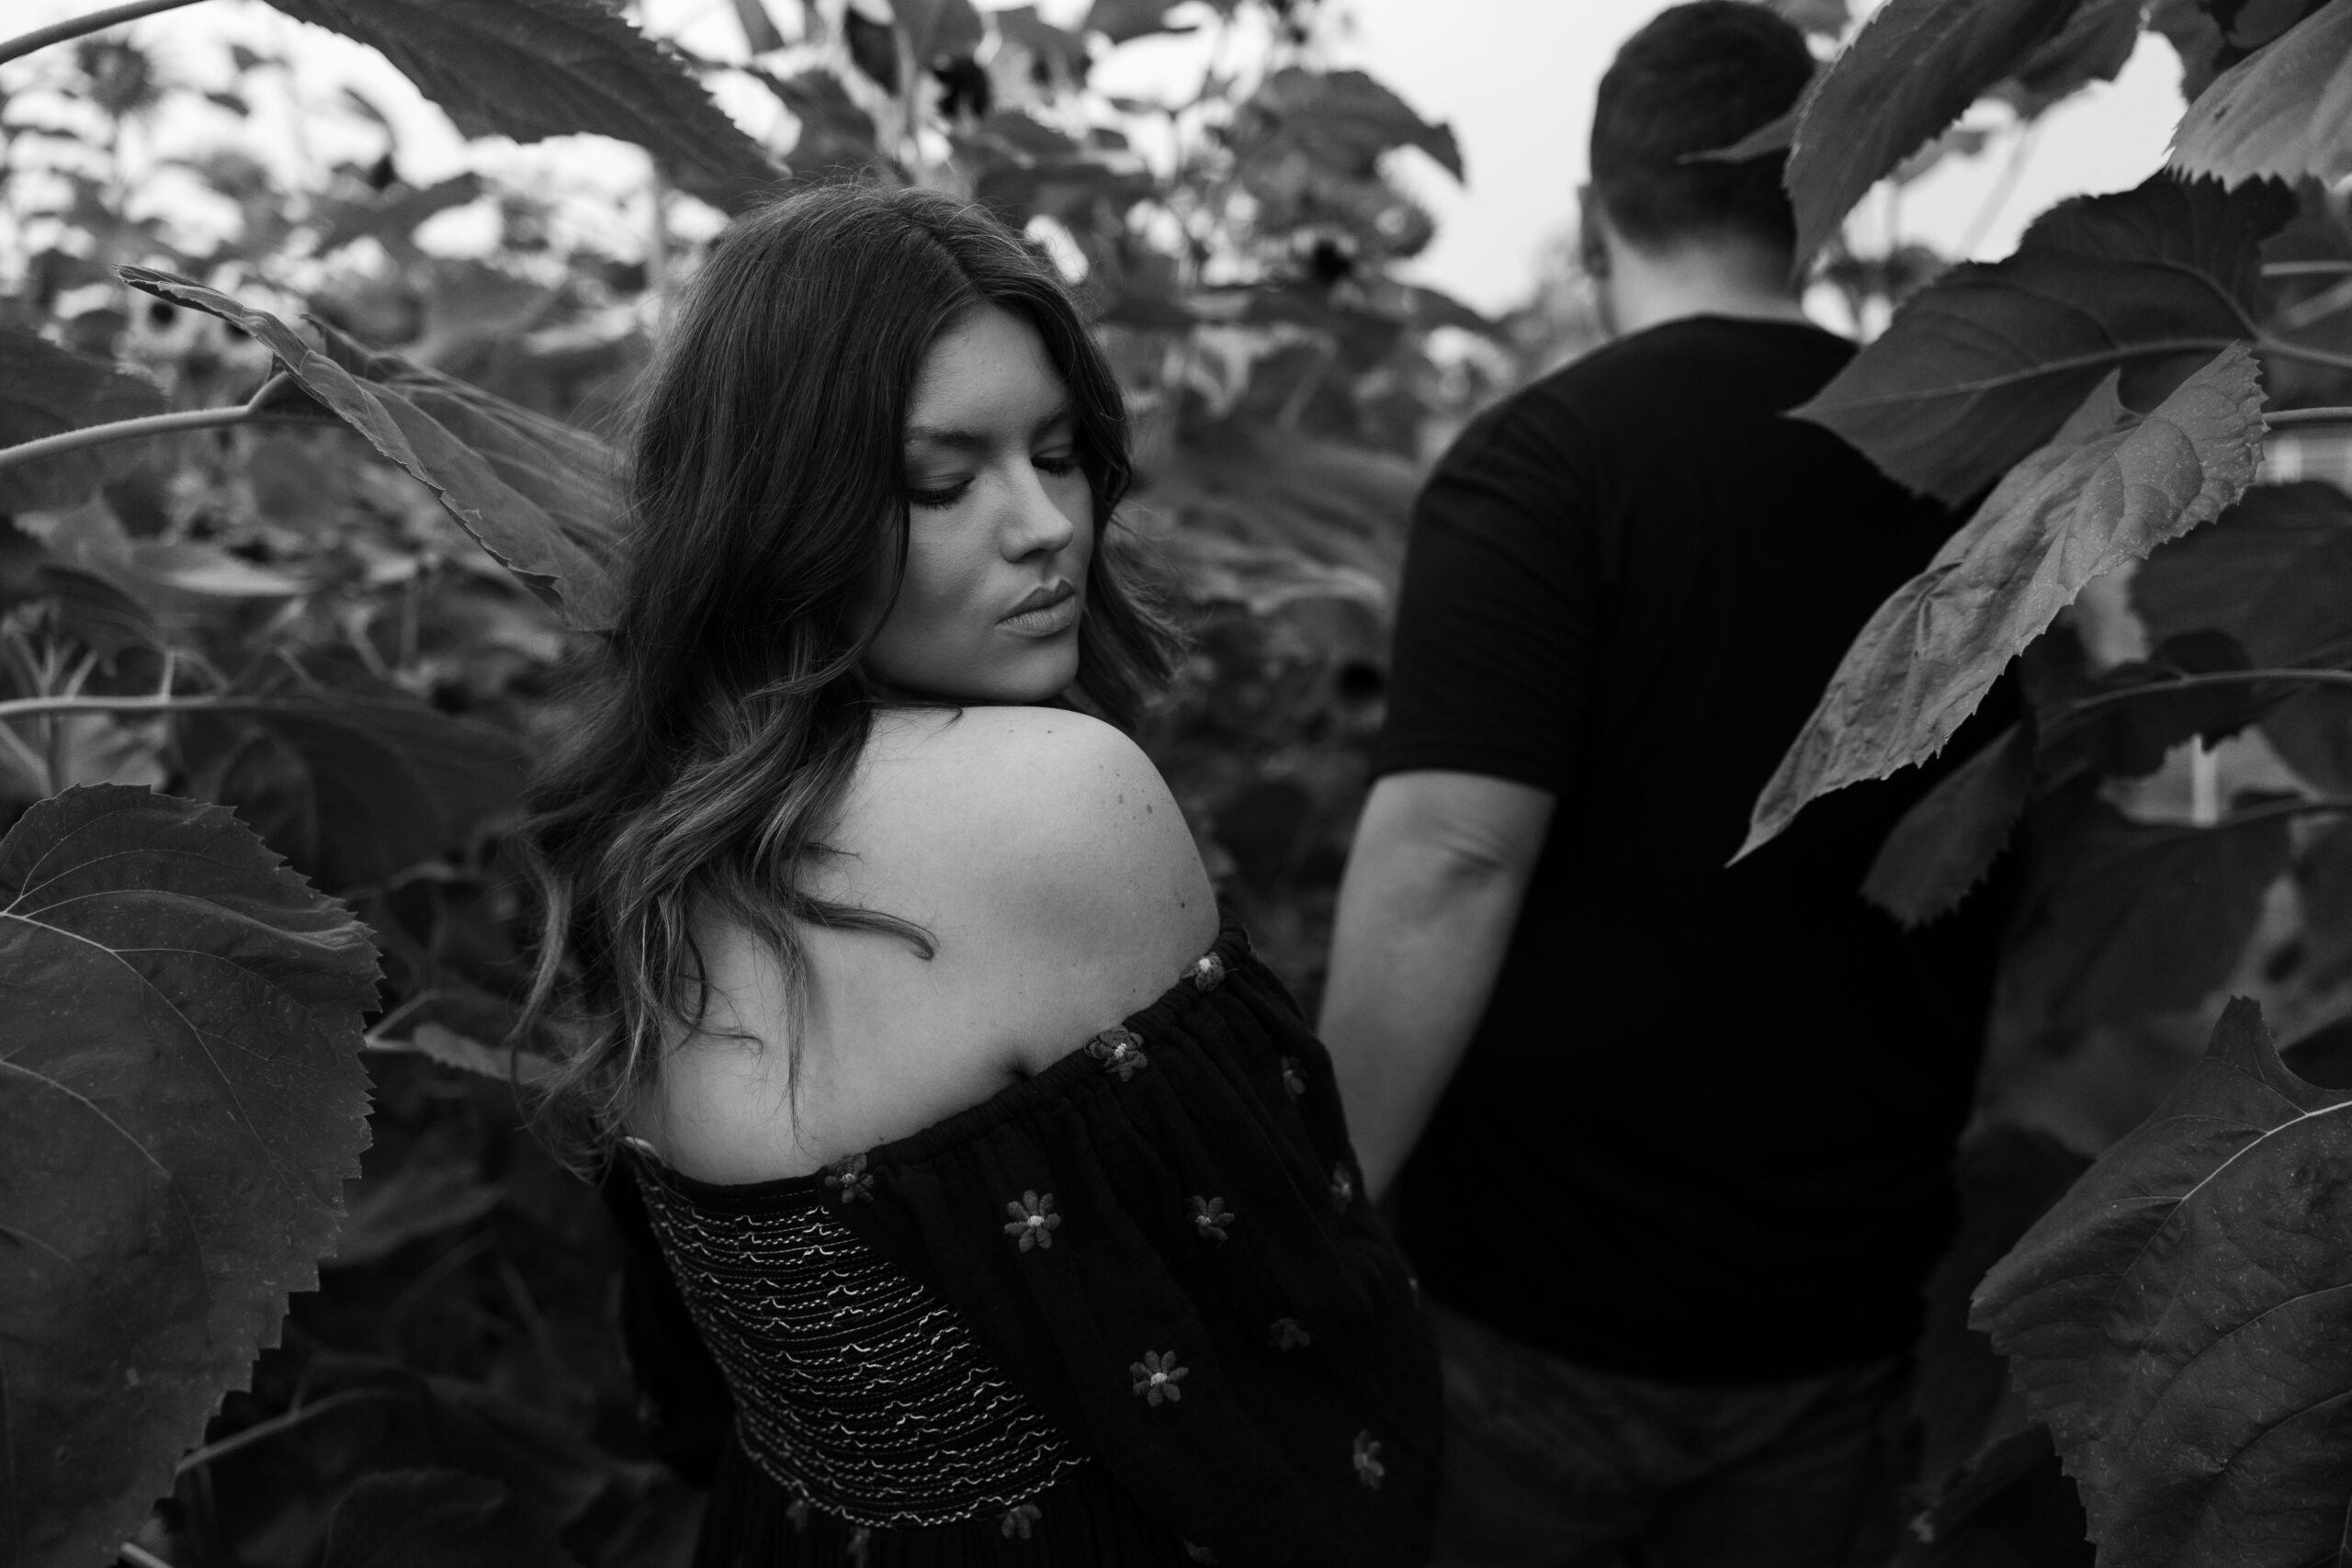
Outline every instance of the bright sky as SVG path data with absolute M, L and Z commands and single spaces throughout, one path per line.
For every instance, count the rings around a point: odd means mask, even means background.
M 1491 311 L 1526 297 L 1544 243 L 1566 230 L 1585 168 L 1585 141 L 1594 89 L 1615 48 L 1667 0 L 1338 0 L 1348 17 L 1340 57 L 1385 81 L 1427 118 L 1452 125 L 1462 148 L 1469 181 L 1462 187 L 1417 152 L 1398 153 L 1398 174 L 1438 214 L 1438 239 L 1416 265 L 1419 277 Z M 540 148 L 463 148 L 440 116 L 382 61 L 360 46 L 293 22 L 254 0 L 214 0 L 133 25 L 171 73 L 206 86 L 226 85 L 225 43 L 232 39 L 289 51 L 302 110 L 296 124 L 261 128 L 263 151 L 373 161 L 381 134 L 336 103 L 345 83 L 357 86 L 398 128 L 404 175 L 422 184 L 478 162 L 549 190 L 625 197 L 642 182 L 642 161 L 606 143 L 569 141 Z M 2161 39 L 2147 39 L 2119 83 L 2098 87 L 2043 118 L 2006 196 L 1999 191 L 2019 137 L 1997 135 L 1980 156 L 1951 159 L 1888 203 L 1867 204 L 1859 219 L 1866 243 L 1895 231 L 1984 259 L 2006 254 L 2030 217 L 2065 194 L 2127 188 L 2158 166 L 2179 108 L 2177 63 Z M 1197 81 L 1204 44 L 1197 38 L 1138 40 L 1105 62 L 1095 81 L 1111 91 L 1167 95 Z M 659 28 L 713 53 L 741 51 L 729 0 L 647 0 Z M 5 0 L 8 32 L 96 9 L 96 0 Z M 158 137 L 176 146 L 232 137 L 237 127 L 224 113 L 204 105 L 190 112 L 215 121 L 164 128 Z M 756 88 L 728 105 L 749 120 L 771 120 L 780 111 Z M 466 249 L 466 212 L 436 219 L 444 243 Z M 1044 0 L 1046 17 L 1066 22 L 1084 10 L 1085 0 Z M 199 200 L 189 180 L 183 190 L 159 189 L 158 201 Z M 616 249 L 634 220 L 615 209 Z

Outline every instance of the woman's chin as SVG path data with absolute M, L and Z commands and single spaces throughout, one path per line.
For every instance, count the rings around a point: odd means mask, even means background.
M 887 697 L 963 705 L 1047 705 L 1060 701 L 1075 682 L 1078 661 L 1074 647 L 1066 658 L 1022 660 L 1011 667 L 933 671 L 897 677 L 877 671 L 877 684 Z

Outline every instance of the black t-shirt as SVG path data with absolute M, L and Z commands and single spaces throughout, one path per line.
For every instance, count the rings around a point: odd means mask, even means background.
M 1554 794 L 1556 811 L 1489 1008 L 1397 1190 L 1399 1232 L 1434 1295 L 1526 1342 L 1589 1365 L 1694 1383 L 1792 1376 L 1906 1348 L 1918 1325 L 1918 1285 L 1952 1229 L 1950 1152 L 1970 1100 L 1997 936 L 1991 899 L 1909 935 L 1857 894 L 1885 832 L 1938 771 L 1849 788 L 1808 807 L 1784 836 L 1733 868 L 1753 804 L 1860 626 L 1889 593 L 1925 565 L 1953 525 L 1822 428 L 1778 417 L 1826 384 L 1853 352 L 1844 341 L 1804 324 L 1697 317 L 1652 328 L 1589 355 L 1477 417 L 1440 463 L 1417 502 L 1398 610 L 1391 701 L 1375 771 L 1463 771 L 1523 783 Z M 1984 734 L 1980 723 L 1945 752 L 1948 766 Z

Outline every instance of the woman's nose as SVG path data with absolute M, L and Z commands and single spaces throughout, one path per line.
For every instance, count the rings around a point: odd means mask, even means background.
M 1055 554 L 1067 547 L 1075 536 L 1076 525 L 1045 488 L 1035 469 L 1024 464 L 1022 479 L 1014 485 L 1002 525 L 1003 547 L 1007 558 L 1019 559 L 1034 554 Z

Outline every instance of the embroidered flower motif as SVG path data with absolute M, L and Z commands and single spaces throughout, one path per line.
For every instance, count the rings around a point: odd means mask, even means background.
M 1300 1071 L 1295 1058 L 1286 1055 L 1281 1058 L 1280 1064 L 1282 1079 L 1284 1089 L 1294 1099 L 1303 1098 L 1306 1089 L 1306 1079 Z
M 1001 1535 L 1007 1539 L 1031 1539 L 1034 1525 L 1041 1517 L 1042 1511 L 1036 1504 L 1022 1503 L 1007 1510 L 1001 1522 Z
M 1053 1245 L 1052 1232 L 1062 1224 L 1062 1216 L 1056 1213 L 1054 1194 L 1025 1190 L 1019 1201 L 1007 1201 L 1005 1210 L 1009 1218 L 1003 1228 L 1006 1235 L 1017 1238 L 1018 1249 L 1024 1254 L 1035 1247 L 1049 1247 Z
M 1226 964 L 1216 953 L 1211 953 L 1196 960 L 1188 971 L 1189 976 L 1198 991 L 1204 993 L 1213 992 L 1223 983 L 1227 975 Z
M 1088 1054 L 1099 1061 L 1123 1083 L 1130 1080 L 1136 1072 L 1148 1066 L 1148 1057 L 1138 1036 L 1122 1028 L 1114 1028 L 1099 1033 L 1086 1047 Z
M 855 1568 L 865 1568 L 872 1534 L 871 1529 L 867 1527 L 857 1527 L 851 1531 L 846 1540 L 846 1561 Z
M 806 1529 L 808 1519 L 810 1507 L 808 1498 L 796 1496 L 786 1507 L 786 1516 L 795 1532 Z
M 1201 1563 L 1214 1565 L 1216 1562 L 1215 1555 L 1208 1548 L 1185 1540 L 1183 1546 L 1189 1560 Z
M 1354 1438 L 1352 1461 L 1361 1483 L 1368 1489 L 1377 1490 L 1385 1477 L 1385 1468 L 1378 1458 L 1381 1443 L 1372 1438 L 1370 1430 L 1360 1431 Z
M 1311 1345 L 1311 1337 L 1296 1318 L 1292 1316 L 1283 1316 L 1275 1320 L 1269 1329 L 1269 1341 L 1274 1348 L 1284 1351 Z
M 863 1197 L 870 1201 L 876 1178 L 866 1172 L 867 1158 L 863 1153 L 839 1159 L 828 1167 L 823 1184 L 837 1190 L 840 1201 L 846 1204 Z
M 1131 1364 L 1131 1374 L 1134 1380 L 1133 1392 L 1146 1398 L 1148 1405 L 1157 1408 L 1162 1402 L 1182 1400 L 1181 1380 L 1189 1375 L 1189 1369 L 1177 1364 L 1176 1351 L 1171 1350 L 1164 1353 L 1147 1351 L 1142 1360 Z
M 1354 1182 L 1344 1162 L 1340 1162 L 1333 1168 L 1331 1190 L 1336 1210 L 1343 1213 L 1349 1208 L 1355 1195 Z
M 1225 1210 L 1222 1198 L 1193 1196 L 1188 1200 L 1189 1217 L 1202 1238 L 1222 1243 L 1227 1240 L 1227 1229 L 1238 1216 Z

